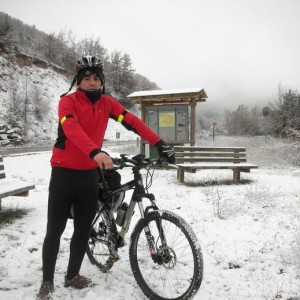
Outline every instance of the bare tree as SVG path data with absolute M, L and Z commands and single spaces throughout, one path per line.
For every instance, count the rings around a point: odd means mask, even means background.
M 239 105 L 237 109 L 232 111 L 227 110 L 225 113 L 225 128 L 230 135 L 250 135 L 250 136 L 263 134 L 262 127 L 263 129 L 263 118 L 261 112 L 261 110 L 256 107 L 250 109 L 244 105 Z
M 13 78 L 10 79 L 9 100 L 9 105 L 7 111 L 6 117 L 7 121 L 8 124 L 14 127 L 15 126 L 22 128 L 24 124 L 24 118 L 23 120 L 24 114 L 24 105 L 21 93 L 18 84 L 17 80 Z
M 35 86 L 31 91 L 31 99 L 33 107 L 33 115 L 35 120 L 39 121 L 43 121 L 48 114 L 49 112 L 49 104 L 48 102 L 42 95 L 41 89 L 39 87 Z

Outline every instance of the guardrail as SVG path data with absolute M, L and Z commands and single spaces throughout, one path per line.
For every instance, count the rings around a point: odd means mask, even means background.
M 0 153 L 3 157 L 16 154 L 20 154 L 34 152 L 38 152 L 51 151 L 53 147 L 53 144 L 49 145 L 35 146 L 28 146 L 0 147 Z M 134 144 L 138 142 L 135 140 L 129 141 L 125 141 L 121 140 L 123 141 L 105 141 L 104 140 L 103 145 L 107 146 L 124 144 Z

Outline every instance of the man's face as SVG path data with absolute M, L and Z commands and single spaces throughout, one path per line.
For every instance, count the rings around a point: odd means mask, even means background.
M 81 81 L 78 87 L 82 89 L 82 90 L 89 91 L 94 91 L 99 90 L 101 86 L 101 83 L 100 78 L 93 74 L 86 74 L 82 80 Z

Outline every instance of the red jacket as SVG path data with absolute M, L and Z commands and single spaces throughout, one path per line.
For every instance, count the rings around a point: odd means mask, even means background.
M 160 139 L 160 137 L 132 113 L 126 111 L 125 109 L 118 101 L 107 95 L 101 95 L 101 98 L 94 103 L 88 99 L 83 91 L 77 89 L 75 93 L 72 93 L 61 98 L 58 109 L 59 124 L 58 131 L 58 137 L 53 149 L 51 160 L 51 165 L 66 168 L 82 170 L 88 170 L 97 168 L 98 164 L 92 158 L 102 147 L 102 145 L 109 118 L 113 118 L 123 124 L 126 128 L 135 132 L 152 145 L 156 144 Z

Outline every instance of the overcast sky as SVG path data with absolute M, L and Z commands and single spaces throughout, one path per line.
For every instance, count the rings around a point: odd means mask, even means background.
M 77 38 L 89 37 L 100 38 L 103 45 L 110 52 L 115 49 L 129 54 L 137 72 L 156 82 L 160 88 L 166 89 L 203 87 L 208 95 L 208 101 L 212 103 L 256 103 L 276 98 L 278 84 L 296 89 L 300 88 L 300 0 L 133 0 L 53 0 L 49 1 L 33 0 L 0 0 L 0 11 L 5 12 L 29 25 L 35 25 L 38 29 L 48 33 L 56 33 L 64 29 L 71 30 Z

